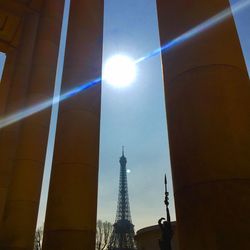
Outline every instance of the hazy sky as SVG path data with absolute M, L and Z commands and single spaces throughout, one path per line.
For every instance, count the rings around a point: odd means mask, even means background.
M 237 28 L 241 44 L 246 63 L 248 70 L 249 76 L 250 78 L 250 7 L 248 4 L 248 7 L 237 13 L 235 13 L 234 18 L 235 16 L 235 21 Z M 238 3 L 246 1 L 250 1 L 248 0 L 230 0 L 231 4 Z
M 156 57 L 147 60 L 138 65 L 138 74 L 135 83 L 128 88 L 117 89 L 103 84 L 102 102 L 101 137 L 99 188 L 98 218 L 113 222 L 115 218 L 118 192 L 119 170 L 119 157 L 121 153 L 121 145 L 125 145 L 125 152 L 128 161 L 127 166 L 132 172 L 128 174 L 129 194 L 132 219 L 136 229 L 156 224 L 159 217 L 165 216 L 163 200 L 164 195 L 163 184 L 163 176 L 166 171 L 170 185 L 170 210 L 173 219 L 175 219 L 174 205 L 171 184 L 171 175 L 168 147 L 162 77 L 160 57 Z M 137 58 L 146 55 L 151 51 L 159 47 L 158 25 L 157 21 L 156 4 L 154 0 L 106 0 L 104 28 L 104 62 L 114 54 L 121 53 Z M 250 7 L 239 14 L 237 22 L 248 61 L 250 63 Z
M 127 167 L 132 171 L 128 176 L 128 186 L 132 219 L 136 229 L 156 223 L 158 218 L 165 215 L 163 202 L 164 196 L 163 176 L 166 171 L 170 174 L 167 136 L 162 78 L 160 56 L 141 62 L 137 67 L 137 76 L 135 81 L 130 87 L 118 89 L 103 83 L 102 94 L 102 107 L 100 157 L 98 218 L 114 222 L 117 204 L 119 180 L 119 159 L 122 145 L 125 145 L 125 154 L 127 158 Z M 115 54 L 124 54 L 136 59 L 145 55 L 159 47 L 159 42 L 155 1 L 149 0 L 129 0 L 125 1 L 119 0 L 107 0 L 105 5 L 103 62 Z
M 122 145 L 125 145 L 125 153 L 128 162 L 126 167 L 132 171 L 128 176 L 129 194 L 132 219 L 136 229 L 157 223 L 158 218 L 165 215 L 163 201 L 164 197 L 163 176 L 167 171 L 169 183 L 171 200 L 170 205 L 172 218 L 175 219 L 170 171 L 164 100 L 160 57 L 158 56 L 139 63 L 136 81 L 129 88 L 117 89 L 105 84 L 102 89 L 102 106 L 101 129 L 99 185 L 98 210 L 98 218 L 114 223 L 118 196 L 119 172 L 119 159 Z M 113 55 L 122 53 L 136 59 L 159 47 L 159 41 L 155 0 L 105 0 L 104 43 L 103 62 Z M 53 142 L 55 131 L 55 119 L 58 109 L 54 107 L 53 113 L 48 152 L 46 160 L 46 169 L 44 177 L 44 182 L 39 214 L 39 225 L 43 224 L 46 204 L 50 167 L 52 158 Z M 250 7 L 237 14 L 236 21 L 244 53 L 250 70 Z M 69 5 L 69 0 L 66 0 L 65 18 L 60 49 L 56 85 L 57 93 L 60 87 Z M 5 58 L 0 54 L 0 72 Z

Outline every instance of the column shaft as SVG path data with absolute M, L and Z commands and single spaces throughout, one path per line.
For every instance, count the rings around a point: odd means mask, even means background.
M 7 102 L 10 86 L 15 68 L 16 62 L 16 57 L 17 51 L 18 50 L 14 49 L 7 54 L 6 53 L 6 58 L 3 71 L 2 78 L 0 84 L 0 114 L 2 118 L 6 108 Z
M 49 250 L 66 249 L 64 250 L 81 249 L 95 250 L 95 235 L 97 196 L 99 141 L 100 111 L 101 87 L 102 86 L 98 85 L 69 98 L 60 104 L 53 162 L 45 225 L 45 232 L 43 245 L 43 249 Z M 71 3 L 68 33 L 64 67 L 62 92 L 68 90 L 84 83 L 101 75 L 102 47 L 103 1 L 97 0 L 73 0 Z
M 38 16 L 34 14 L 27 14 L 24 22 L 25 24 L 22 32 L 22 36 L 20 44 L 17 50 L 13 51 L 7 58 L 7 67 L 10 59 L 13 65 L 10 65 L 12 67 L 11 71 L 6 69 L 8 75 L 5 74 L 4 82 L 2 83 L 9 86 L 3 86 L 1 90 L 3 90 L 2 97 L 5 92 L 5 103 L 2 118 L 0 119 L 5 119 L 5 117 L 23 109 L 26 96 L 29 79 L 36 34 L 38 22 Z M 0 224 L 3 215 L 6 198 L 8 188 L 13 164 L 13 158 L 15 154 L 17 145 L 19 126 L 20 128 L 20 122 L 1 129 L 0 140 Z
M 12 50 L 6 57 L 6 61 L 5 62 L 3 74 L 0 85 L 0 119 L 4 117 L 4 114 L 7 103 L 10 86 L 16 62 L 16 50 Z M 7 175 L 6 174 L 5 167 L 5 163 L 3 163 L 6 159 L 4 150 L 1 146 L 4 135 L 3 136 L 3 131 L 4 130 L 0 131 L 0 229 L 1 227 L 1 223 L 6 197 L 6 183 L 3 176 Z
M 177 219 L 180 243 L 180 249 L 207 250 L 215 249 L 219 250 L 250 249 L 250 218 L 249 214 L 250 208 L 250 90 L 249 81 L 233 18 L 231 15 L 229 18 L 213 27 L 170 49 L 167 53 L 163 53 L 163 66 L 170 146 Z M 230 6 L 226 0 L 217 0 L 207 1 L 193 0 L 188 4 L 182 0 L 170 1 L 158 0 L 158 9 L 160 36 L 162 45 Z
M 4 249 L 33 249 L 34 237 L 41 187 L 44 164 L 47 142 L 51 109 L 49 108 L 26 118 L 22 121 L 16 154 L 13 163 L 13 170 L 4 213 L 3 224 L 3 234 L 0 246 Z M 53 97 L 54 82 L 55 78 L 58 54 L 64 5 L 64 0 L 58 0 L 52 1 L 48 0 L 44 0 L 39 22 L 30 78 L 26 102 L 26 107 L 30 107 Z

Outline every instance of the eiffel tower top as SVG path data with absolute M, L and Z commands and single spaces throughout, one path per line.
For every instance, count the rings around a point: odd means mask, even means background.
M 124 154 L 124 146 L 122 146 L 122 156 L 120 158 L 120 164 L 122 165 L 126 165 L 127 161 L 127 160 Z

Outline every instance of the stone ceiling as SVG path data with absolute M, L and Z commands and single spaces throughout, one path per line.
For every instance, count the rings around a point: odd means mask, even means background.
M 19 41 L 22 27 L 23 20 L 25 15 L 32 12 L 39 14 L 41 6 L 43 0 L 0 0 L 0 51 L 5 52 L 5 53 L 18 46 Z

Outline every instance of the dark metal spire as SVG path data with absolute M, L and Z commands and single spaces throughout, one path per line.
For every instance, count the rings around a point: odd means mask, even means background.
M 165 198 L 164 202 L 166 206 L 167 222 L 169 222 L 170 224 L 171 221 L 169 209 L 169 192 L 167 190 L 167 182 L 166 173 L 165 176 L 164 180 L 165 188 Z
M 135 244 L 134 237 L 134 226 L 132 223 L 130 211 L 128 191 L 127 178 L 127 171 L 126 166 L 127 160 L 124 154 L 124 145 L 122 148 L 122 155 L 120 158 L 120 178 L 119 187 L 118 202 L 117 209 L 116 218 L 115 222 L 113 226 L 113 230 L 108 249 L 111 250 L 136 250 Z
M 166 219 L 164 218 L 159 219 L 158 223 L 161 231 L 161 238 L 159 241 L 159 246 L 161 250 L 171 250 L 171 240 L 173 236 L 173 231 L 172 231 L 170 214 L 169 209 L 169 193 L 167 189 L 167 182 L 166 173 L 164 177 L 165 194 L 165 198 L 164 202 L 166 206 L 166 213 L 167 217 Z

